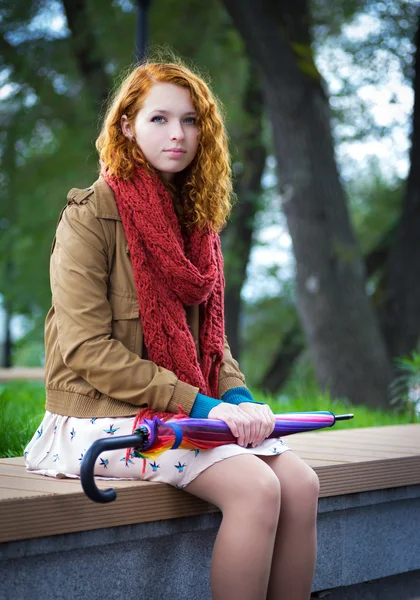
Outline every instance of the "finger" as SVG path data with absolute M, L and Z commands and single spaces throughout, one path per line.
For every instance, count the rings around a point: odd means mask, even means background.
M 265 410 L 261 410 L 263 407 L 260 408 L 260 405 L 257 405 L 254 410 L 255 416 L 256 433 L 255 437 L 253 441 L 253 445 L 254 447 L 258 445 L 265 439 L 268 427 L 268 422 L 266 412 Z
M 267 433 L 267 437 L 273 433 L 275 425 L 276 425 L 276 419 L 275 419 L 273 414 L 268 414 L 267 419 L 268 417 Z
M 255 411 L 253 407 L 247 405 L 247 409 L 245 410 L 240 409 L 245 416 L 246 414 L 246 418 L 249 423 L 249 444 L 254 444 L 258 436 L 259 429 L 260 417 L 257 411 Z
M 244 426 L 244 422 L 241 418 L 237 418 L 236 420 L 236 424 L 238 432 L 237 439 L 237 444 L 241 446 L 245 445 L 244 444 L 245 436 Z
M 247 414 L 247 418 L 244 421 L 244 446 L 247 447 L 251 442 L 251 441 L 255 435 L 255 424 L 253 419 L 252 416 Z
M 259 445 L 264 439 L 266 439 L 271 432 L 270 422 L 269 421 L 267 415 L 263 414 L 261 414 L 259 420 L 259 424 L 258 433 L 255 445 Z
M 257 434 L 257 424 L 256 420 L 251 417 L 251 415 L 249 415 L 250 417 L 250 421 L 248 422 L 247 429 L 248 433 L 247 444 L 252 444 L 256 438 Z
M 257 431 L 253 444 L 253 448 L 259 445 L 265 438 L 265 427 L 264 422 L 260 422 Z
M 274 429 L 274 424 L 270 418 L 268 417 L 267 416 L 267 420 L 265 423 L 265 430 L 264 435 L 266 440 L 270 435 L 271 435 Z
M 250 434 L 249 443 L 254 447 L 260 436 L 261 422 L 261 418 L 257 411 L 252 411 L 252 414 L 249 415 L 251 419 L 250 428 Z
M 234 419 L 233 419 L 229 416 L 227 416 L 225 421 L 228 426 L 229 427 L 232 434 L 235 438 L 238 438 L 239 433 L 239 429 Z
M 262 416 L 258 411 L 254 411 L 252 416 L 253 420 L 253 434 L 251 439 L 251 443 L 254 448 L 260 441 L 261 437 L 263 433 L 263 428 L 262 430 L 263 422 Z

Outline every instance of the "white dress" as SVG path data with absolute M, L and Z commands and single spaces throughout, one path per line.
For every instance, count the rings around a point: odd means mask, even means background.
M 47 411 L 38 429 L 26 448 L 24 453 L 27 469 L 35 473 L 57 478 L 78 478 L 80 473 L 80 464 L 86 451 L 95 440 L 106 437 L 132 434 L 134 417 L 97 418 L 87 419 L 57 415 Z M 265 440 L 255 448 L 245 448 L 232 443 L 209 450 L 165 450 L 156 460 L 137 458 L 132 455 L 126 461 L 126 450 L 114 450 L 103 453 L 98 457 L 93 474 L 109 479 L 137 479 L 167 483 L 182 489 L 207 468 L 224 459 L 242 454 L 251 454 L 263 456 L 278 455 L 289 449 L 279 437 Z

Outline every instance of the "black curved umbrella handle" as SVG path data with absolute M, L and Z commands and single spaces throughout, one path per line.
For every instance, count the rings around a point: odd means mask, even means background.
M 115 450 L 135 447 L 142 448 L 147 440 L 148 436 L 148 431 L 125 436 L 120 436 L 113 438 L 104 438 L 94 441 L 84 455 L 81 464 L 80 471 L 81 485 L 86 495 L 92 500 L 99 503 L 108 503 L 116 500 L 116 493 L 114 489 L 110 488 L 103 491 L 99 490 L 94 479 L 94 469 L 95 463 L 99 455 L 105 451 Z

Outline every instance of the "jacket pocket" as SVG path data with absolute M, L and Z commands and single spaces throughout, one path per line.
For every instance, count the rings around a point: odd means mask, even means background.
M 143 332 L 139 315 L 138 298 L 110 291 L 109 300 L 112 312 L 112 337 L 121 342 L 126 348 L 142 357 L 143 336 Z

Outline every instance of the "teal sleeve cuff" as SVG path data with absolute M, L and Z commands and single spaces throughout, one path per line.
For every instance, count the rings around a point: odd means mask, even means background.
M 190 418 L 208 418 L 208 415 L 211 409 L 219 405 L 222 401 L 207 396 L 200 393 L 198 393 L 195 400 L 190 413 Z
M 228 403 L 237 405 L 244 402 L 252 402 L 256 404 L 265 404 L 260 402 L 255 401 L 251 393 L 247 388 L 241 387 L 237 387 L 229 390 L 222 396 L 222 400 Z

